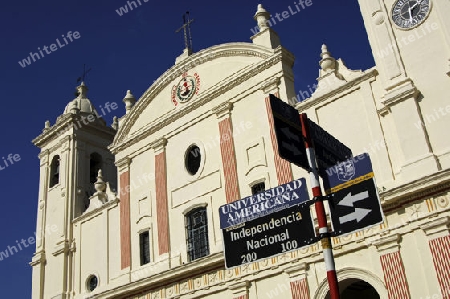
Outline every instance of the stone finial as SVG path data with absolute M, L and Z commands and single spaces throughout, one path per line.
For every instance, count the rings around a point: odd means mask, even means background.
M 119 124 L 117 116 L 114 116 L 113 119 L 113 123 L 111 125 L 112 128 L 117 131 L 119 127 Z
M 269 28 L 268 23 L 268 22 L 270 18 L 270 13 L 263 8 L 262 4 L 258 4 L 257 9 L 257 11 L 254 16 L 254 20 L 256 20 L 259 28 L 260 33 L 261 32 L 268 28 Z
M 82 83 L 77 87 L 77 93 L 79 98 L 86 98 L 88 89 L 86 85 L 85 86 L 84 82 L 80 82 Z
M 123 101 L 125 103 L 126 113 L 127 114 L 129 113 L 131 109 L 134 105 L 136 102 L 136 100 L 130 90 L 127 90 L 127 93 Z
M 319 63 L 323 71 L 327 72 L 335 70 L 336 66 L 336 62 L 335 58 L 332 57 L 330 52 L 328 50 L 326 45 L 324 43 L 322 46 L 321 58 L 322 58 Z
M 42 131 L 44 132 L 50 129 L 51 125 L 49 120 L 47 120 L 46 122 L 45 120 L 45 124 L 44 127 Z
M 100 168 L 98 172 L 97 180 L 94 184 L 95 189 L 98 193 L 102 193 L 104 192 L 106 188 L 106 184 L 103 180 L 102 171 Z

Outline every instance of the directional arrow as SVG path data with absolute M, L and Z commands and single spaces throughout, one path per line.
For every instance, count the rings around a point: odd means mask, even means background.
M 299 151 L 295 145 L 282 141 L 284 142 L 281 143 L 282 147 L 283 147 L 290 151 L 295 155 L 298 156 L 296 155 L 301 155 L 301 151 Z
M 363 200 L 369 197 L 369 195 L 368 191 L 364 191 L 354 195 L 351 195 L 351 192 L 344 197 L 338 204 L 341 205 L 351 207 L 355 206 L 353 204 L 357 201 Z
M 342 224 L 351 221 L 355 220 L 358 222 L 359 222 L 371 212 L 373 210 L 360 208 L 355 208 L 355 211 L 345 216 L 341 217 L 339 217 L 339 222 Z
M 285 135 L 290 139 L 292 139 L 298 142 L 300 142 L 300 140 L 299 136 L 291 132 L 288 127 L 287 127 L 279 129 L 283 132 L 284 136 Z

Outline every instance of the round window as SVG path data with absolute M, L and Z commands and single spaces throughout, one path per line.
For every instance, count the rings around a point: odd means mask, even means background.
M 189 147 L 185 155 L 185 167 L 189 174 L 194 175 L 197 173 L 200 167 L 201 159 L 201 155 L 200 148 L 196 145 L 194 144 Z
M 89 291 L 93 291 L 98 285 L 98 279 L 95 275 L 91 275 L 87 280 L 87 288 Z

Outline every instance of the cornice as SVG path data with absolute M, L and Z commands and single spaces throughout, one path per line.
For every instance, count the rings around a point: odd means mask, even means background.
M 248 291 L 249 285 L 250 287 L 250 282 L 248 281 L 238 281 L 240 282 L 236 282 L 230 285 L 229 288 L 235 296 L 239 296 L 246 295 Z
M 40 148 L 44 147 L 50 142 L 56 138 L 66 137 L 68 135 L 64 135 L 67 131 L 74 130 L 76 131 L 82 128 L 87 128 L 90 130 L 94 130 L 113 137 L 117 133 L 114 129 L 107 126 L 98 124 L 98 118 L 95 122 L 90 122 L 86 125 L 84 125 L 80 128 L 75 128 L 77 127 L 73 124 L 79 120 L 80 115 L 68 114 L 64 114 L 59 117 L 57 121 L 52 127 L 44 129 L 42 133 L 31 141 L 34 145 Z
M 100 298 L 122 298 L 125 293 L 128 297 L 132 293 L 139 294 L 155 288 L 170 284 L 177 280 L 179 280 L 200 273 L 206 273 L 212 270 L 220 268 L 224 268 L 223 252 L 219 252 L 200 260 L 189 263 L 177 268 L 146 277 L 137 281 L 132 282 L 125 285 L 121 285 L 97 295 Z
M 279 86 L 281 79 L 278 77 L 274 77 L 276 78 L 270 78 L 264 81 L 263 83 L 262 90 L 264 93 L 265 94 L 270 94 L 270 93 L 274 94 L 279 92 Z
M 55 246 L 54 251 L 52 253 L 53 256 L 57 256 L 63 253 L 67 253 L 69 249 L 69 244 L 67 240 L 63 240 Z
M 132 160 L 128 157 L 125 157 L 115 162 L 116 168 L 117 166 L 118 173 L 120 173 L 127 170 L 129 168 L 129 164 L 130 166 Z
M 217 115 L 218 120 L 222 120 L 226 118 L 230 117 L 231 111 L 233 107 L 233 104 L 229 102 L 224 102 L 220 104 L 212 109 L 213 113 Z
M 391 107 L 407 99 L 411 98 L 415 99 L 419 93 L 418 89 L 417 89 L 412 80 L 408 78 L 408 79 L 398 83 L 395 87 L 387 92 L 383 97 L 382 102 L 385 106 L 379 110 L 379 114 L 383 115 L 389 112 L 390 108 Z
M 430 221 L 419 226 L 424 231 L 426 235 L 430 237 L 439 236 L 440 234 L 447 235 L 450 229 L 450 217 L 446 216 L 439 218 Z
M 186 105 L 181 109 L 176 109 L 169 113 L 157 119 L 143 127 L 130 136 L 127 135 L 137 118 L 149 104 L 147 100 L 148 96 L 142 98 L 138 103 L 142 101 L 142 104 L 137 104 L 127 117 L 127 119 L 117 134 L 113 143 L 109 148 L 114 155 L 123 149 L 132 145 L 163 128 L 173 122 L 173 120 L 181 117 L 195 110 L 221 95 L 226 91 L 230 90 L 248 80 L 281 61 L 283 56 L 284 52 L 280 51 L 279 53 L 273 55 L 259 63 L 250 65 L 231 75 L 224 79 L 218 84 L 210 88 L 202 93 L 197 100 Z
M 28 264 L 33 267 L 38 265 L 41 264 L 41 265 L 45 263 L 46 259 L 45 252 L 46 251 L 42 250 L 38 252 L 35 252 L 32 258 L 32 261 Z
M 299 280 L 300 279 L 305 278 L 307 270 L 309 269 L 309 265 L 308 264 L 304 262 L 300 263 L 296 262 L 293 266 L 290 267 L 285 269 L 284 272 L 290 276 L 291 281 Z
M 394 235 L 389 235 L 376 240 L 372 243 L 376 247 L 378 251 L 384 254 L 394 252 L 399 250 L 400 246 L 399 244 L 401 239 L 401 235 L 399 234 L 392 234 Z
M 154 148 L 155 154 L 163 153 L 162 152 L 164 151 L 167 144 L 167 139 L 163 137 L 156 140 L 151 143 L 150 142 L 150 146 L 153 150 Z
M 416 180 L 386 191 L 380 194 L 383 210 L 386 213 L 395 210 L 408 203 L 424 198 L 440 194 L 450 190 L 450 169 L 439 172 Z

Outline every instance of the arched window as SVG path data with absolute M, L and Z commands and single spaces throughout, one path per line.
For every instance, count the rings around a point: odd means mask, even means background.
M 96 191 L 94 187 L 94 183 L 97 181 L 98 171 L 98 170 L 102 168 L 102 156 L 95 152 L 90 155 L 89 164 L 89 183 L 87 189 L 87 198 L 85 198 L 85 208 L 86 210 L 89 205 L 89 197 L 93 195 Z
M 140 264 L 141 266 L 146 264 L 150 262 L 150 248 L 149 231 L 146 231 L 139 234 L 140 246 Z
M 102 156 L 95 152 L 90 155 L 90 183 L 93 184 L 97 181 L 98 169 L 99 171 L 102 167 Z
M 208 230 L 208 226 L 206 208 L 202 207 L 193 210 L 186 214 L 186 222 L 187 244 L 187 249 L 189 260 L 190 261 L 209 255 Z
M 50 182 L 49 186 L 50 188 L 58 184 L 59 183 L 60 167 L 60 159 L 59 155 L 55 155 L 57 156 L 54 156 L 51 163 L 50 172 Z
M 257 183 L 251 186 L 252 195 L 254 195 L 261 192 L 265 191 L 265 182 L 261 182 Z

